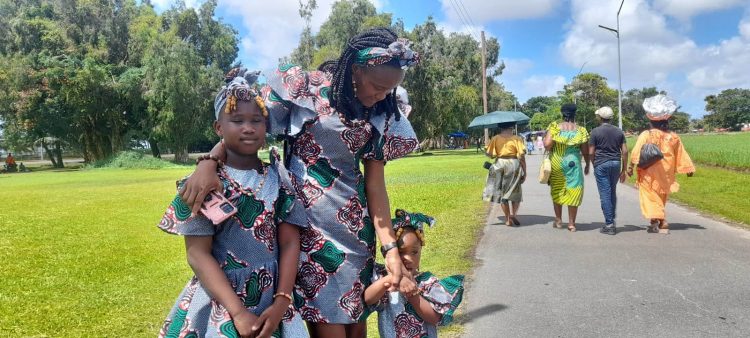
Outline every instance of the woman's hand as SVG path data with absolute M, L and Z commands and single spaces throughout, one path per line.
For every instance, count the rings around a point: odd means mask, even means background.
M 253 328 L 253 333 L 257 335 L 256 337 L 269 338 L 278 327 L 284 314 L 290 305 L 290 301 L 287 298 L 277 297 L 273 304 L 266 309 L 258 318 Z
M 402 278 L 406 269 L 401 260 L 398 250 L 392 249 L 386 253 L 385 259 L 385 263 L 386 269 L 391 279 L 390 284 L 388 291 L 399 291 Z
M 584 170 L 584 174 L 587 175 L 589 175 L 590 169 L 590 165 L 587 163 L 585 166 Z
M 258 317 L 246 310 L 245 310 L 240 313 L 232 317 L 233 323 L 240 337 L 245 338 L 252 338 L 257 337 L 252 327 L 257 323 Z
M 414 277 L 410 273 L 407 277 L 406 274 L 401 280 L 399 291 L 401 293 L 408 298 L 418 294 L 419 290 L 415 280 L 414 281 Z
M 620 183 L 624 183 L 626 180 L 628 176 L 628 175 L 624 170 L 621 174 L 619 179 Z
M 213 190 L 221 191 L 223 187 L 216 173 L 217 163 L 210 160 L 204 160 L 199 163 L 195 171 L 186 181 L 182 188 L 179 192 L 180 196 L 184 203 L 191 207 L 192 215 L 196 215 L 200 210 L 205 197 Z

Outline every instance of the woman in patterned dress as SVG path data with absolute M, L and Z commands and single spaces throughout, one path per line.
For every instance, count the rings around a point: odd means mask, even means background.
M 388 29 L 376 28 L 365 32 L 350 39 L 338 60 L 321 65 L 320 70 L 307 72 L 296 66 L 283 66 L 265 74 L 269 82 L 261 91 L 270 114 L 270 134 L 286 136 L 285 162 L 298 198 L 304 206 L 309 227 L 301 231 L 301 255 L 295 293 L 295 306 L 307 322 L 313 337 L 364 337 L 367 317 L 361 294 L 370 283 L 374 263 L 376 233 L 383 246 L 386 266 L 393 279 L 392 289 L 411 294 L 418 292 L 413 278 L 405 268 L 396 249 L 396 237 L 392 228 L 384 175 L 384 163 L 404 156 L 416 149 L 419 143 L 409 122 L 398 109 L 396 89 L 403 79 L 407 68 L 418 62 L 418 55 L 410 49 L 409 43 Z M 198 204 L 204 195 L 218 185 L 215 178 L 207 174 L 215 169 L 215 163 L 205 160 L 198 168 L 182 193 L 186 200 Z M 225 155 L 220 143 L 211 153 L 221 157 Z M 364 163 L 364 174 L 360 169 L 360 162 Z
M 546 150 L 550 152 L 551 172 L 549 183 L 551 187 L 551 193 L 554 206 L 555 220 L 553 224 L 554 228 L 562 228 L 562 206 L 567 204 L 569 216 L 568 231 L 576 232 L 575 222 L 576 223 L 577 210 L 582 201 L 583 196 L 584 172 L 587 176 L 590 168 L 590 161 L 588 151 L 588 144 L 589 135 L 586 129 L 575 124 L 576 104 L 564 104 L 561 109 L 563 123 L 553 122 L 548 128 L 544 143 Z M 582 170 L 581 157 L 585 160 L 585 169 Z
M 179 196 L 172 200 L 158 227 L 168 233 L 184 236 L 188 261 L 195 274 L 180 295 L 159 333 L 159 337 L 307 337 L 303 321 L 292 309 L 292 296 L 300 249 L 298 225 L 306 226 L 304 212 L 291 193 L 289 185 L 284 185 L 281 179 L 285 172 L 284 168 L 277 165 L 278 159 L 273 157 L 270 165 L 265 164 L 256 156 L 265 139 L 267 112 L 257 92 L 251 89 L 258 75 L 234 69 L 227 76 L 227 85 L 220 90 L 215 102 L 215 131 L 225 142 L 228 156 L 225 166 L 214 172 L 222 184 L 221 193 L 237 207 L 237 214 L 215 226 L 204 214 L 191 215 L 191 210 Z

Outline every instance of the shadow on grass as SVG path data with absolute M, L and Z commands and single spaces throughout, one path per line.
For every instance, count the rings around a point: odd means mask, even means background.
M 420 157 L 451 156 L 471 156 L 484 155 L 484 152 L 477 152 L 469 150 L 436 150 L 432 151 L 427 151 L 419 153 L 413 153 L 408 156 L 409 158 L 416 157 Z
M 455 323 L 461 325 L 469 323 L 475 320 L 504 310 L 508 308 L 508 306 L 501 304 L 491 304 L 482 307 L 478 309 L 473 310 L 466 313 L 461 313 L 457 315 L 455 319 Z

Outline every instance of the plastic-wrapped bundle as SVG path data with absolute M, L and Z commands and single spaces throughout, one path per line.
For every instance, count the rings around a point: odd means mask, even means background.
M 660 94 L 655 96 L 645 99 L 643 103 L 643 107 L 646 112 L 647 118 L 653 121 L 661 121 L 669 119 L 678 108 L 677 103 L 672 99 L 662 94 Z

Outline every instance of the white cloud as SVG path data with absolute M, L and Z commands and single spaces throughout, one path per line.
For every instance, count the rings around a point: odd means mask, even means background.
M 225 8 L 227 13 L 241 18 L 241 22 L 248 34 L 241 37 L 240 59 L 245 65 L 263 69 L 275 66 L 279 58 L 289 55 L 299 42 L 299 36 L 304 27 L 304 21 L 298 16 L 299 3 L 295 0 L 287 0 L 275 1 L 273 6 L 269 6 L 267 1 L 259 0 L 227 0 L 219 2 L 219 6 Z M 314 11 L 311 24 L 313 31 L 317 31 L 330 13 L 334 0 L 317 0 L 318 8 Z
M 646 0 L 627 0 L 623 6 L 620 19 L 623 89 L 655 86 L 666 90 L 678 100 L 687 111 L 697 116 L 704 113 L 703 97 L 727 88 L 738 87 L 750 87 L 750 74 L 745 70 L 750 59 L 750 18 L 746 17 L 738 26 L 738 35 L 709 46 L 700 46 L 677 28 L 670 25 L 666 15 L 654 6 L 667 1 L 656 0 L 653 6 Z M 596 71 L 607 77 L 612 87 L 617 88 L 617 40 L 613 33 L 597 28 L 599 24 L 615 28 L 615 17 L 620 1 L 611 1 L 604 5 L 598 0 L 572 0 L 572 17 L 560 49 L 563 60 L 571 67 L 579 67 L 584 62 L 588 62 L 585 71 Z M 680 8 L 693 8 L 693 12 L 709 10 L 706 6 L 696 6 L 708 2 L 698 1 L 695 7 L 685 6 Z
M 532 60 L 526 59 L 520 59 L 508 58 L 503 60 L 505 67 L 502 76 L 511 78 L 515 78 L 523 75 L 533 68 L 534 64 Z
M 452 22 L 462 22 L 462 20 L 468 20 L 467 24 L 482 24 L 493 20 L 510 19 L 522 19 L 537 18 L 547 16 L 555 10 L 562 1 L 556 0 L 525 0 L 521 1 L 511 0 L 497 0 L 493 1 L 481 0 L 441 0 L 443 13 Z
M 682 20 L 686 20 L 698 14 L 719 10 L 726 9 L 746 4 L 747 0 L 654 0 L 654 8 L 669 15 Z
M 539 96 L 556 96 L 558 91 L 562 90 L 564 85 L 566 84 L 566 80 L 563 76 L 557 75 L 534 75 L 527 78 L 523 82 L 523 91 L 529 95 L 528 97 Z

